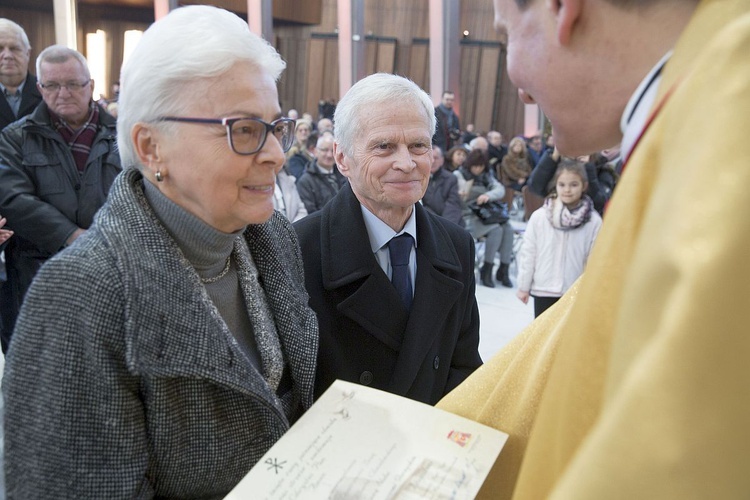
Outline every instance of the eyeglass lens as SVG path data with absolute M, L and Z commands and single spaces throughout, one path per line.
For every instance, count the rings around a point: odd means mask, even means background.
M 89 83 L 88 81 L 83 83 L 75 82 L 71 82 L 60 84 L 55 82 L 49 83 L 42 85 L 43 88 L 52 92 L 57 92 L 63 87 L 72 92 L 79 91 Z
M 235 121 L 231 125 L 231 137 L 232 145 L 236 152 L 243 154 L 250 154 L 259 150 L 262 146 L 265 140 L 269 127 L 263 122 L 251 119 L 240 119 Z M 271 131 L 278 141 L 285 152 L 291 147 L 294 139 L 294 127 L 295 125 L 293 121 L 280 121 L 270 124 L 273 126 Z

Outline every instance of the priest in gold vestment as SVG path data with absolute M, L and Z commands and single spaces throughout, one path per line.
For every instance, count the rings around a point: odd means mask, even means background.
M 483 487 L 479 498 L 641 499 L 750 498 L 750 214 L 750 0 L 495 0 L 496 28 L 508 37 L 508 72 L 525 103 L 537 102 L 551 121 L 559 150 L 573 157 L 622 143 L 627 162 L 584 275 L 564 297 L 437 406 L 506 431 L 511 436 Z

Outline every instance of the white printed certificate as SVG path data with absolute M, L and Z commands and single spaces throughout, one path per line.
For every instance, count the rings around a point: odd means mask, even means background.
M 337 380 L 321 397 L 263 457 L 225 499 L 231 500 L 262 499 L 284 500 L 319 499 L 473 499 L 505 443 L 507 434 L 467 419 L 412 400 L 367 387 Z

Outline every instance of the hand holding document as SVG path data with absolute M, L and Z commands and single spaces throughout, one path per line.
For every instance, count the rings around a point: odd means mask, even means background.
M 473 499 L 509 436 L 497 430 L 419 402 L 367 387 L 337 380 L 321 397 L 263 457 L 225 499 L 229 500 L 250 499 L 434 499 Z

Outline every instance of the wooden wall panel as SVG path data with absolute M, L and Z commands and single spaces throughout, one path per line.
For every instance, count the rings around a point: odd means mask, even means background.
M 279 92 L 279 98 L 282 110 L 285 114 L 289 109 L 294 108 L 301 112 L 305 110 L 300 109 L 304 102 L 305 98 L 307 66 L 307 58 L 308 40 L 296 38 L 278 38 L 277 43 L 277 49 L 287 64 L 287 69 L 283 72 L 278 84 Z
M 503 47 L 500 59 L 500 68 L 498 77 L 499 83 L 495 100 L 495 115 L 493 121 L 495 129 L 501 132 L 506 143 L 513 137 L 517 135 L 522 135 L 524 131 L 524 104 L 519 100 L 517 89 L 508 78 L 506 69 L 506 61 L 507 53 Z
M 395 73 L 396 41 L 380 41 L 378 44 L 377 60 L 375 68 L 374 67 L 375 72 Z
M 325 69 L 325 60 L 326 52 L 325 48 L 327 40 L 323 39 L 311 39 L 308 48 L 306 89 L 304 105 L 300 112 L 307 111 L 317 117 L 317 110 L 318 102 L 323 94 L 323 81 Z
M 314 25 L 320 24 L 322 15 L 322 0 L 307 0 L 303 1 L 295 0 L 274 0 L 272 10 L 274 19 L 280 21 L 309 24 Z
M 319 99 L 332 100 L 336 103 L 339 99 L 339 81 L 338 58 L 338 43 L 337 39 L 327 39 L 325 47 L 325 58 L 322 91 Z M 317 116 L 317 103 L 313 112 L 313 116 Z
M 372 39 L 368 39 L 365 43 L 365 70 L 366 74 L 371 74 L 377 72 L 377 63 L 379 47 L 379 41 Z
M 413 80 L 412 76 L 409 69 L 411 64 L 412 46 L 411 44 L 406 45 L 400 43 L 396 45 L 395 52 L 395 56 L 394 73 L 397 74 L 409 77 Z
M 428 44 L 416 43 L 411 46 L 411 54 L 408 74 L 406 76 L 412 80 L 423 89 L 428 91 L 429 87 L 429 48 Z
M 364 18 L 366 34 L 382 37 L 396 37 L 400 43 L 409 43 L 414 38 L 427 38 L 429 34 L 429 18 L 428 14 L 429 0 L 365 0 L 365 13 Z
M 492 126 L 493 110 L 495 106 L 495 89 L 497 82 L 498 67 L 500 52 L 500 47 L 482 46 L 481 51 L 479 69 L 476 90 L 476 99 L 475 103 L 473 121 L 477 130 L 483 132 L 491 130 Z
M 493 2 L 486 0 L 460 0 L 461 31 L 465 30 L 469 32 L 469 40 L 475 41 L 492 42 L 501 42 L 505 44 L 507 41 L 496 32 L 494 28 L 494 11 Z
M 459 115 L 462 127 L 474 122 L 475 111 L 478 104 L 477 95 L 477 89 L 479 73 L 479 68 L 481 56 L 481 46 L 475 45 L 461 45 L 460 68 L 457 68 L 460 72 L 459 80 L 461 104 Z M 488 102 L 481 105 L 487 106 Z

